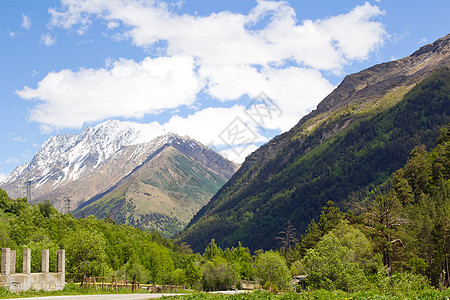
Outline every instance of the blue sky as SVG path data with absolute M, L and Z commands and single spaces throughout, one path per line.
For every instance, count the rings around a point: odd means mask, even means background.
M 172 131 L 182 135 L 188 135 L 213 148 L 235 161 L 241 161 L 246 155 L 275 135 L 287 130 L 312 109 L 347 75 L 376 64 L 407 56 L 420 47 L 450 33 L 450 2 L 446 0 L 428 1 L 385 0 L 373 1 L 267 1 L 233 0 L 229 1 L 71 0 L 0 0 L 0 137 L 2 144 L 0 155 L 0 180 L 18 165 L 30 160 L 45 140 L 54 134 L 79 133 L 85 126 L 94 126 L 108 119 L 128 120 L 140 123 L 152 123 L 159 132 Z

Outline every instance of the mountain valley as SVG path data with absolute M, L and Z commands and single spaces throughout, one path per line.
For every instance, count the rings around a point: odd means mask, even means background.
M 406 58 L 378 65 L 349 76 L 309 114 L 289 131 L 276 137 L 246 158 L 241 167 L 227 183 L 194 217 L 186 229 L 178 236 L 179 240 L 189 243 L 197 252 L 205 248 L 212 238 L 222 247 L 233 247 L 240 241 L 251 250 L 277 248 L 276 237 L 290 221 L 302 235 L 313 218 L 317 220 L 323 206 L 330 200 L 343 209 L 353 208 L 407 161 L 409 154 L 415 146 L 424 145 L 428 148 L 434 147 L 441 128 L 450 122 L 450 34 L 433 43 L 425 46 Z
M 190 219 L 231 176 L 237 170 L 237 165 L 225 159 L 214 151 L 187 137 L 181 137 L 175 134 L 159 132 L 149 125 L 111 120 L 93 127 L 87 127 L 80 135 L 59 135 L 51 138 L 43 144 L 31 162 L 16 168 L 1 186 L 12 196 L 16 198 L 27 195 L 33 203 L 49 199 L 55 207 L 63 212 L 71 212 L 80 217 L 92 214 L 100 218 L 108 217 L 120 223 L 132 224 L 147 230 L 154 229 L 161 230 L 164 235 L 169 236 L 182 229 Z M 28 184 L 28 196 L 25 192 Z

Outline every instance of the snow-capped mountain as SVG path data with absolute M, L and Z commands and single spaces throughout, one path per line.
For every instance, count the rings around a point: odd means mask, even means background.
M 69 134 L 54 136 L 48 139 L 40 148 L 32 160 L 24 165 L 18 167 L 5 179 L 5 183 L 10 183 L 22 179 L 33 182 L 37 187 L 41 186 L 52 177 L 57 182 L 77 179 L 85 173 L 93 171 L 124 147 L 134 145 L 143 145 L 164 134 L 160 129 L 151 125 L 128 122 L 123 122 L 115 120 L 110 120 L 93 127 L 87 127 L 81 134 L 77 135 Z M 25 175 L 29 176 L 26 178 L 20 178 Z
M 166 133 L 160 127 L 147 124 L 110 120 L 93 127 L 88 127 L 79 134 L 69 134 L 54 136 L 48 139 L 42 146 L 30 162 L 18 167 L 0 184 L 0 188 L 5 189 L 11 197 L 16 198 L 26 196 L 26 184 L 30 185 L 32 203 L 49 199 L 55 207 L 63 211 L 68 210 L 73 211 L 81 204 L 100 194 L 104 193 L 126 177 L 133 173 L 165 147 L 173 147 L 227 181 L 237 169 L 237 165 L 225 159 L 215 152 L 189 137 L 181 137 L 173 133 Z

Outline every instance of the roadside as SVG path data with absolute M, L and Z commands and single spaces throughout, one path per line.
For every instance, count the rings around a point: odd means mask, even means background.
M 32 297 L 16 298 L 1 298 L 0 300 L 4 299 L 27 300 L 33 299 L 52 300 L 74 300 L 78 299 L 87 300 L 127 300 L 150 299 L 155 299 L 160 298 L 164 296 L 181 296 L 187 294 L 179 293 L 161 293 L 163 294 L 151 293 L 143 294 L 114 294 L 92 295 L 77 295 L 55 296 Z M 229 295 L 243 293 L 247 292 L 249 291 L 237 290 L 231 291 L 222 291 L 210 292 L 216 294 L 225 294 Z
M 115 294 L 93 295 L 81 295 L 59 296 L 52 296 L 36 297 L 14 298 L 1 298 L 4 299 L 27 300 L 33 299 L 52 300 L 73 300 L 77 299 L 88 300 L 126 300 L 149 299 L 155 299 L 160 298 L 164 296 L 178 296 L 184 294 L 158 294 L 152 293 L 154 294 Z

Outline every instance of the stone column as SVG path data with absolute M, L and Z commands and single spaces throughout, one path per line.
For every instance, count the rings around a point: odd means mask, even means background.
M 1 253 L 1 274 L 4 275 L 9 275 L 10 273 L 11 261 L 10 248 L 2 248 Z
M 65 273 L 65 250 L 57 250 L 57 271 L 58 273 L 62 272 Z
M 16 256 L 16 250 L 10 250 L 10 274 L 15 274 L 15 270 Z
M 42 252 L 41 273 L 49 273 L 49 250 L 47 249 L 43 249 Z
M 65 285 L 65 250 L 57 250 L 57 268 L 56 272 L 61 274 L 61 285 L 63 289 Z
M 23 249 L 23 274 L 31 274 L 31 249 L 27 248 L 29 249 Z

